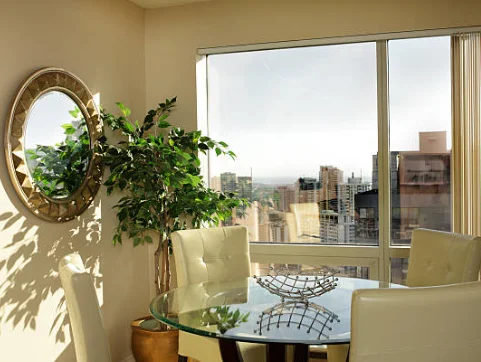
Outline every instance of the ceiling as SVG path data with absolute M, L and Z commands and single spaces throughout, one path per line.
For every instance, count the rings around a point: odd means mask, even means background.
M 211 1 L 209 0 L 128 0 L 142 7 L 147 9 L 151 9 L 169 6 L 174 6 L 187 4 L 189 3 L 200 2 Z

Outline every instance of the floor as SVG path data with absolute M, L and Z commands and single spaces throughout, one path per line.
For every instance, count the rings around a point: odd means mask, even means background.
M 309 360 L 309 362 L 327 362 L 327 359 L 326 358 L 318 357 L 320 358 L 315 357 L 311 357 Z M 188 358 L 188 362 L 199 362 L 193 359 L 189 358 Z
M 314 358 L 310 358 L 309 361 L 310 362 L 327 362 L 327 359 Z M 198 361 L 189 358 L 188 361 L 189 362 L 196 362 Z

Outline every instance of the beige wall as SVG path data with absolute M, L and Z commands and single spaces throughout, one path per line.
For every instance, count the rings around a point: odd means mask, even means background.
M 15 193 L 8 175 L 4 158 L 2 153 L 0 162 L 0 361 L 71 362 L 75 360 L 68 327 L 62 329 L 64 307 L 57 309 L 58 302 L 63 295 L 56 273 L 58 259 L 70 251 L 78 251 L 90 266 L 99 263 L 97 283 L 105 323 L 109 336 L 114 362 L 121 361 L 130 355 L 130 320 L 148 314 L 149 286 L 146 248 L 132 249 L 131 244 L 115 247 L 111 244 L 115 216 L 110 208 L 116 198 L 106 196 L 103 190 L 96 198 L 93 206 L 77 220 L 59 224 L 44 222 L 26 210 Z M 112 110 L 115 101 L 121 101 L 133 108 L 133 114 L 142 115 L 145 109 L 144 10 L 124 0 L 2 0 L 0 7 L 0 112 L 2 132 L 13 97 L 22 80 L 35 70 L 47 66 L 63 67 L 80 77 L 94 93 L 100 93 L 101 104 Z
M 197 48 L 204 47 L 375 33 L 448 27 L 481 25 L 481 1 L 474 0 L 403 1 L 399 0 L 367 1 L 330 0 L 308 1 L 258 0 L 254 1 L 224 0 L 153 10 L 144 11 L 125 0 L 2 0 L 0 7 L 0 117 L 5 121 L 14 94 L 21 81 L 33 71 L 44 66 L 62 66 L 78 76 L 96 93 L 100 93 L 102 105 L 112 110 L 114 101 L 121 101 L 132 107 L 134 115 L 141 117 L 146 107 L 151 108 L 163 98 L 179 95 L 179 107 L 172 117 L 173 122 L 191 129 L 196 127 L 195 64 Z M 30 214 L 16 196 L 8 176 L 4 158 L 0 159 L 0 361 L 74 361 L 74 354 L 68 329 L 62 328 L 64 307 L 56 309 L 62 293 L 55 271 L 58 258 L 71 251 L 77 251 L 93 266 L 98 259 L 98 285 L 104 319 L 110 338 L 114 361 L 120 361 L 130 354 L 130 320 L 147 312 L 149 293 L 147 252 L 144 247 L 133 251 L 131 246 L 113 247 L 110 242 L 115 221 L 111 206 L 115 200 L 101 191 L 92 207 L 77 220 L 61 224 L 46 223 Z
M 340 36 L 452 27 L 481 25 L 481 1 L 477 0 L 319 0 L 251 0 L 215 0 L 210 2 L 146 11 L 146 74 L 147 106 L 151 107 L 160 99 L 167 96 L 178 95 L 178 109 L 171 120 L 192 130 L 196 125 L 195 62 L 197 48 L 227 45 L 234 45 Z

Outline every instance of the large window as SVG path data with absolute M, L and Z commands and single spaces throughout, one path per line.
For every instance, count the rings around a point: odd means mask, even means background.
M 451 231 L 451 199 L 450 184 L 451 174 L 451 84 L 450 61 L 450 37 L 445 37 L 394 40 L 389 42 L 389 92 L 391 167 L 391 202 L 393 210 L 391 217 L 392 244 L 405 244 L 410 242 L 412 229 L 420 227 L 447 231 Z
M 308 273 L 319 264 L 342 275 L 405 282 L 412 229 L 420 227 L 448 231 L 452 230 L 452 168 L 451 55 L 451 36 L 437 36 L 360 42 L 328 44 L 267 50 L 215 52 L 204 57 L 206 106 L 204 117 L 211 138 L 227 142 L 238 157 L 235 161 L 213 157 L 209 158 L 209 181 L 211 187 L 223 192 L 235 192 L 253 202 L 246 215 L 235 209 L 227 225 L 239 224 L 248 226 L 254 265 L 261 274 L 271 266 L 293 268 Z
M 230 223 L 248 225 L 252 241 L 293 243 L 348 244 L 378 244 L 374 226 L 378 222 L 371 210 L 377 209 L 377 198 L 372 186 L 372 161 L 377 152 L 376 67 L 376 43 L 361 43 L 216 55 L 208 57 L 208 116 L 210 137 L 226 141 L 238 156 L 236 161 L 210 158 L 211 186 L 221 191 L 236 192 L 252 201 L 252 206 L 244 219 L 235 212 Z

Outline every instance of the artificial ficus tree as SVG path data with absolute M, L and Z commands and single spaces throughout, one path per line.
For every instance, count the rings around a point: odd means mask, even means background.
M 176 98 L 167 100 L 148 112 L 142 123 L 129 121 L 131 111 L 121 103 L 117 103 L 122 115 L 116 116 L 102 109 L 101 115 L 105 125 L 129 138 L 111 145 L 104 137 L 100 151 L 104 157 L 104 164 L 110 169 L 110 175 L 104 184 L 109 195 L 115 190 L 120 191 L 121 196 L 116 205 L 118 223 L 113 240 L 114 244 L 121 244 L 126 236 L 132 240 L 134 246 L 153 243 L 152 232 L 158 235 L 154 264 L 155 270 L 155 286 L 158 294 L 170 289 L 170 268 L 169 255 L 171 251 L 170 236 L 172 232 L 190 227 L 196 228 L 206 225 L 218 225 L 221 221 L 231 217 L 233 208 L 245 210 L 248 205 L 248 200 L 213 190 L 205 185 L 201 172 L 199 154 L 213 150 L 217 156 L 228 156 L 235 159 L 236 155 L 230 150 L 225 142 L 217 142 L 198 131 L 187 132 L 181 128 L 173 126 L 166 120 L 176 105 Z

